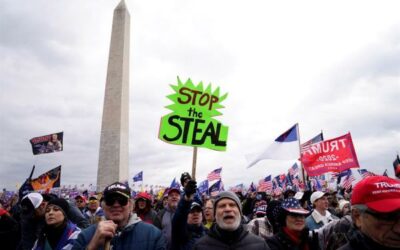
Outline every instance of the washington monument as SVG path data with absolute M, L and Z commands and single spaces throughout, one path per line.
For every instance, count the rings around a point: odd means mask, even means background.
M 107 73 L 105 91 L 101 132 L 100 142 L 98 172 L 97 173 L 97 190 L 101 191 L 108 185 L 116 181 L 121 181 L 128 180 L 129 176 L 128 162 L 129 150 L 129 57 L 130 35 L 130 15 L 126 7 L 124 0 L 121 1 L 114 11 Z

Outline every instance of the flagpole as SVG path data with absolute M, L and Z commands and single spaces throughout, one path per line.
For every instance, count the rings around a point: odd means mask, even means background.
M 302 164 L 301 157 L 301 149 L 300 136 L 299 129 L 299 125 L 298 123 L 296 127 L 297 131 L 298 139 L 299 146 L 299 150 L 300 158 L 299 156 L 300 161 L 302 176 L 303 180 L 303 184 L 306 185 L 307 185 L 304 169 L 303 162 Z
M 196 178 L 196 171 L 197 155 L 197 147 L 193 147 L 193 154 L 192 169 L 192 179 L 195 180 Z

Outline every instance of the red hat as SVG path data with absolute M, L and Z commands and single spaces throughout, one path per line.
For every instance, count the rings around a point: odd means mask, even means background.
M 180 194 L 180 190 L 177 188 L 172 188 L 174 187 L 170 188 L 166 191 L 167 195 L 168 195 L 172 192 L 178 192 L 176 193 Z
M 135 200 L 142 199 L 146 200 L 151 201 L 152 197 L 151 199 L 151 195 L 145 192 L 139 192 L 135 198 L 137 199 Z
M 387 213 L 395 211 L 400 209 L 400 181 L 384 176 L 370 176 L 357 183 L 353 190 L 351 201 L 351 205 L 364 204 L 369 208 L 375 211 L 383 213 Z

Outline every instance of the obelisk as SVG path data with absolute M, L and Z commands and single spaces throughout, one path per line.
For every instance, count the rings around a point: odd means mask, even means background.
M 130 36 L 130 15 L 126 7 L 124 0 L 121 1 L 114 11 L 107 73 L 105 91 L 101 132 L 100 142 L 98 172 L 97 173 L 97 190 L 102 191 L 108 185 L 116 181 L 128 180 L 129 176 L 128 164 L 129 148 L 129 58 Z

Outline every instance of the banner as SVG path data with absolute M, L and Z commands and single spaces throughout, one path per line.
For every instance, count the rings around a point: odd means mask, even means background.
M 332 139 L 313 144 L 305 151 L 301 153 L 301 157 L 300 159 L 303 164 L 304 168 L 309 176 L 315 176 L 323 174 L 329 172 L 341 172 L 348 169 L 353 168 L 359 168 L 359 164 L 352 141 L 351 135 L 349 132 L 348 134 Z
M 172 144 L 207 148 L 221 151 L 225 151 L 227 142 L 228 128 L 213 117 L 221 115 L 218 109 L 225 107 L 220 103 L 227 98 L 227 93 L 223 95 L 219 95 L 219 87 L 215 91 L 211 91 L 211 83 L 205 90 L 201 81 L 196 87 L 189 78 L 184 84 L 183 84 L 178 77 L 178 85 L 170 87 L 176 92 L 167 97 L 174 103 L 166 107 L 173 112 L 161 118 L 159 133 L 159 139 Z
M 46 172 L 35 179 L 32 179 L 31 184 L 34 190 L 50 190 L 51 188 L 60 187 L 61 169 L 61 165 L 57 167 Z
M 63 132 L 58 132 L 60 133 L 56 133 L 37 137 L 31 139 L 30 142 L 32 146 L 32 150 L 34 155 L 49 153 L 57 152 L 63 150 Z

